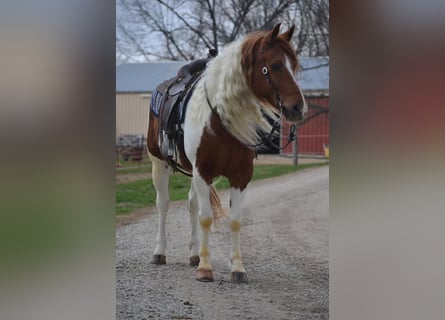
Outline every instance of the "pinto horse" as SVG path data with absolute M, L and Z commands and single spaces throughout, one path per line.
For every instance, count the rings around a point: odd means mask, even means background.
M 194 90 L 186 108 L 183 132 L 184 136 L 183 147 L 178 150 L 177 162 L 180 167 L 192 173 L 192 181 L 189 193 L 189 206 L 191 229 L 191 238 L 189 244 L 191 266 L 198 266 L 196 278 L 200 281 L 213 281 L 213 276 L 210 258 L 209 237 L 210 228 L 221 209 L 221 204 L 212 183 L 215 178 L 221 176 L 227 177 L 230 183 L 230 224 L 232 245 L 230 254 L 231 268 L 231 282 L 247 282 L 247 275 L 242 263 L 240 248 L 240 233 L 242 226 L 242 204 L 246 194 L 246 189 L 252 177 L 255 147 L 261 140 L 259 132 L 269 132 L 271 127 L 264 114 L 278 121 L 278 115 L 282 115 L 292 122 L 303 121 L 308 110 L 303 94 L 295 79 L 295 75 L 298 69 L 298 60 L 290 41 L 294 31 L 294 26 L 279 35 L 280 23 L 268 32 L 255 32 L 248 35 L 241 41 L 230 44 L 217 56 L 209 62 Z M 152 178 L 157 194 L 156 203 L 159 214 L 159 228 L 152 263 L 159 264 L 166 264 L 166 220 L 169 200 L 168 187 L 169 175 L 171 171 L 160 151 L 159 119 L 150 112 L 147 145 L 152 164 Z M 198 240 L 198 226 L 201 231 Z

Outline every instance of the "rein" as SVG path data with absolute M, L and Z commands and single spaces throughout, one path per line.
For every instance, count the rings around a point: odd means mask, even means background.
M 286 148 L 290 143 L 296 139 L 296 125 L 292 124 L 289 132 L 288 139 L 287 143 L 282 147 L 276 145 L 273 141 L 274 134 L 280 126 L 282 114 L 282 107 L 281 109 L 279 119 L 274 121 L 271 131 L 268 135 L 266 139 L 262 138 L 262 141 L 258 143 L 253 145 L 247 144 L 245 145 L 251 148 L 256 148 L 267 143 L 271 145 L 279 150 L 282 150 Z

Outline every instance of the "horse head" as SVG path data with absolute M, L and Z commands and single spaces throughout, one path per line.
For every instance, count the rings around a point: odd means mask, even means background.
M 295 26 L 290 27 L 286 32 L 279 34 L 280 24 L 277 24 L 271 31 L 267 32 L 252 33 L 248 36 L 243 44 L 242 53 L 242 66 L 251 90 L 260 101 L 265 102 L 277 111 L 282 113 L 289 121 L 303 121 L 307 113 L 308 109 L 302 92 L 296 81 L 295 76 L 299 66 L 297 56 L 290 42 L 294 32 Z

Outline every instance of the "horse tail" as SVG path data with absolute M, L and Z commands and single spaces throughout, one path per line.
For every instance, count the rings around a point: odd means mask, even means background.
M 213 213 L 213 219 L 215 223 L 216 226 L 218 221 L 221 217 L 227 217 L 226 213 L 221 204 L 221 201 L 216 190 L 213 185 L 210 185 L 210 193 L 209 198 L 210 196 L 210 202 Z

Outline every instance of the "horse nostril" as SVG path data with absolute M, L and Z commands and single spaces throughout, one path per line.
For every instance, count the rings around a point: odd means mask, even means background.
M 303 104 L 298 104 L 293 106 L 293 111 L 300 113 L 302 113 L 303 109 Z
M 304 120 L 306 116 L 308 109 L 307 111 L 307 107 L 305 103 L 300 103 L 293 106 L 292 109 L 293 112 L 300 121 Z

